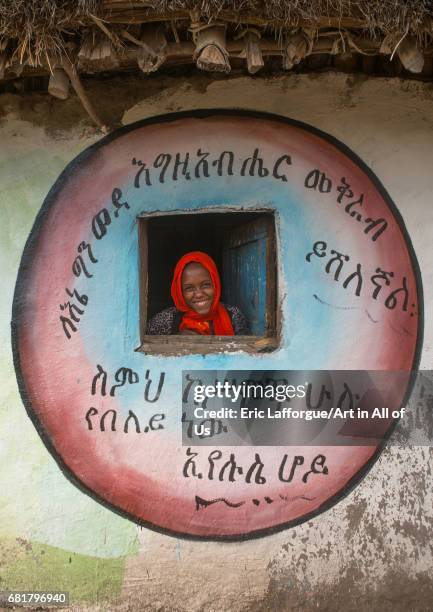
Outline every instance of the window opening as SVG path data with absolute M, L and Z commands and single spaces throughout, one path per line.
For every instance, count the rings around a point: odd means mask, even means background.
M 278 343 L 277 278 L 277 261 L 275 239 L 275 220 L 273 212 L 266 210 L 234 212 L 230 211 L 210 212 L 172 213 L 168 214 L 152 213 L 138 218 L 140 258 L 140 323 L 141 351 L 166 354 L 205 353 L 239 349 L 254 352 L 275 349 Z M 147 335 L 147 322 L 156 314 L 173 305 L 170 289 L 174 268 L 181 256 L 190 251 L 203 251 L 213 258 L 220 274 L 222 287 L 221 303 L 239 307 L 247 319 L 250 327 L 250 336 L 233 336 Z

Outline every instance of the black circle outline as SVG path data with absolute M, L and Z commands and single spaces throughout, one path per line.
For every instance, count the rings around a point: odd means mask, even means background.
M 240 534 L 210 536 L 184 533 L 162 527 L 134 516 L 102 498 L 80 480 L 66 464 L 55 448 L 48 433 L 39 420 L 29 401 L 22 372 L 19 351 L 19 332 L 22 315 L 21 305 L 31 273 L 33 248 L 36 244 L 46 215 L 54 204 L 60 192 L 74 170 L 94 156 L 100 148 L 135 129 L 150 125 L 172 122 L 183 118 L 204 119 L 215 116 L 238 117 L 247 117 L 253 119 L 262 119 L 292 126 L 311 133 L 332 145 L 355 163 L 370 179 L 388 206 L 402 233 L 409 253 L 416 283 L 418 307 L 418 318 L 417 337 L 410 381 L 402 405 L 405 404 L 410 395 L 419 366 L 422 348 L 424 331 L 424 305 L 422 280 L 419 266 L 413 246 L 402 217 L 394 202 L 378 178 L 359 156 L 346 145 L 333 136 L 315 127 L 303 122 L 272 113 L 236 108 L 219 108 L 190 110 L 153 116 L 127 125 L 109 134 L 83 151 L 66 166 L 47 195 L 38 213 L 24 248 L 19 267 L 12 306 L 11 335 L 13 359 L 20 394 L 28 415 L 47 449 L 66 478 L 81 491 L 111 511 L 137 524 L 162 534 L 190 540 L 236 542 L 267 536 L 306 522 L 328 510 L 347 496 L 365 477 L 379 457 L 395 426 L 390 428 L 386 437 L 369 460 L 352 477 L 343 487 L 316 509 L 294 520 Z

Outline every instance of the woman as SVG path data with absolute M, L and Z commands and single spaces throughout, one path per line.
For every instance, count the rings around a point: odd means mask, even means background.
M 216 265 L 211 257 L 199 250 L 185 254 L 178 262 L 175 268 L 171 288 L 171 295 L 175 305 L 156 314 L 148 323 L 147 334 L 152 335 L 171 335 L 175 334 L 194 335 L 215 335 L 228 336 L 249 334 L 248 322 L 238 307 L 234 306 L 224 305 L 220 302 L 221 286 L 220 279 Z

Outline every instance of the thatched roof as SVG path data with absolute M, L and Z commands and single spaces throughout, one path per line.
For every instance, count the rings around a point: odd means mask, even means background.
M 223 10 L 233 11 L 239 14 L 250 14 L 269 21 L 276 20 L 292 24 L 300 20 L 315 22 L 322 17 L 328 17 L 336 19 L 349 18 L 363 21 L 370 28 L 378 28 L 387 32 L 399 29 L 403 31 L 409 26 L 415 29 L 421 25 L 425 17 L 432 15 L 433 3 L 429 0 L 290 0 L 285 2 L 281 0 L 239 0 L 231 2 L 219 0 L 201 0 L 203 2 L 158 0 L 154 2 L 143 2 L 152 8 L 153 12 L 168 13 L 174 10 L 192 10 L 197 9 L 205 15 L 215 18 Z
M 102 0 L 79 0 L 75 1 L 49 0 L 0 0 L 0 40 L 14 39 L 21 51 L 22 57 L 26 53 L 36 61 L 42 56 L 47 49 L 55 49 L 62 44 L 62 31 L 68 28 L 71 23 L 75 23 L 95 12 L 100 12 L 103 4 Z
M 0 19 L 2 26 L 13 31 L 22 26 L 29 30 L 36 28 L 55 28 L 67 22 L 73 22 L 82 17 L 125 10 L 142 9 L 153 15 L 167 15 L 185 11 L 197 10 L 207 17 L 216 18 L 223 11 L 232 11 L 238 14 L 250 14 L 265 20 L 277 20 L 293 23 L 298 19 L 314 21 L 321 17 L 350 18 L 362 20 L 370 27 L 379 28 L 385 31 L 400 29 L 404 31 L 408 26 L 415 29 L 421 25 L 425 18 L 432 15 L 432 0 L 290 0 L 285 2 L 281 0 L 235 0 L 231 1 L 217 0 L 203 0 L 199 1 L 177 0 L 132 1 L 120 0 L 0 0 Z
M 414 74 L 431 79 L 433 72 L 433 0 L 232 0 L 204 0 L 198 1 L 176 0 L 0 0 L 0 81 L 28 76 L 51 75 L 48 91 L 59 98 L 67 97 L 70 82 L 92 116 L 97 120 L 81 84 L 80 74 L 114 70 L 139 69 L 148 74 L 168 65 L 194 63 L 199 69 L 227 73 L 235 66 L 243 65 L 252 75 L 276 60 L 284 70 L 322 66 L 326 65 L 349 70 L 360 68 L 370 74 L 375 72 L 377 65 L 391 74 Z
M 100 17 L 107 26 L 163 20 L 184 20 L 190 18 L 191 10 L 206 20 L 215 19 L 236 23 L 247 23 L 264 26 L 276 30 L 299 25 L 322 26 L 327 23 L 364 30 L 377 37 L 392 33 L 412 33 L 418 36 L 420 45 L 430 44 L 433 19 L 433 0 L 427 0 L 242 0 L 203 0 L 199 1 L 181 0 L 134 0 L 0 0 L 0 45 L 8 39 L 14 40 L 22 58 L 27 54 L 31 62 L 39 62 L 47 50 L 54 51 L 62 47 L 69 34 L 93 23 L 93 17 Z

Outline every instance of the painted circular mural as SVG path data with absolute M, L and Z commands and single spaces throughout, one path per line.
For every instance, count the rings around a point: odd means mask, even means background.
M 13 347 L 18 380 L 25 405 L 43 440 L 67 476 L 95 499 L 137 522 L 165 532 L 204 538 L 239 538 L 260 535 L 301 522 L 331 506 L 356 485 L 378 456 L 379 445 L 318 446 L 276 446 L 200 447 L 182 445 L 182 370 L 384 370 L 409 372 L 417 367 L 421 340 L 421 287 L 415 258 L 400 215 L 378 180 L 352 152 L 333 138 L 309 126 L 273 115 L 238 111 L 197 111 L 163 116 L 133 124 L 102 139 L 68 165 L 46 198 L 26 245 L 18 277 L 13 310 Z M 163 355 L 158 349 L 141 351 L 143 321 L 152 306 L 156 311 L 171 280 L 163 258 L 185 240 L 186 213 L 232 214 L 237 211 L 247 215 L 248 222 L 261 211 L 273 217 L 276 233 L 278 344 L 274 351 L 250 354 L 242 350 L 204 354 Z M 245 478 L 258 456 L 263 467 L 261 478 Z M 326 468 L 306 476 L 318 455 L 326 458 Z M 176 239 L 172 216 L 169 230 L 164 227 L 164 215 L 180 215 Z M 235 478 L 226 477 L 232 452 L 239 468 Z M 197 243 L 211 235 L 209 227 L 195 226 Z M 287 472 L 302 461 L 303 467 L 281 479 L 282 460 Z M 401 404 L 407 390 L 404 386 L 395 394 L 395 404 Z M 210 470 L 209 454 L 217 450 L 218 464 Z M 146 265 L 148 284 L 142 281 Z

